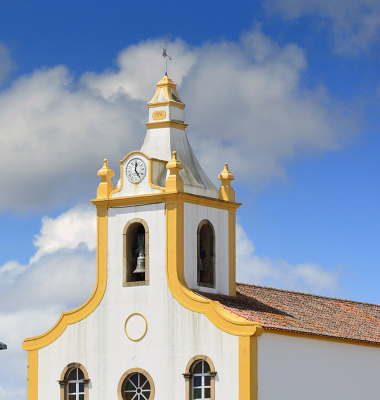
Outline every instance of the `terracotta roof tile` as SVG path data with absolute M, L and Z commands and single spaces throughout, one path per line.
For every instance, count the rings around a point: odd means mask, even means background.
M 219 301 L 224 308 L 248 320 L 258 322 L 266 329 L 278 330 L 299 333 L 372 343 L 380 343 L 380 306 L 375 305 L 296 292 L 238 283 L 236 287 L 237 293 L 236 298 L 227 296 L 201 292 L 196 292 L 207 298 Z

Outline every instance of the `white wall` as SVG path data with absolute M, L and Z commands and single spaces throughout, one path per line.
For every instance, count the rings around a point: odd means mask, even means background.
M 185 203 L 184 211 L 185 221 L 185 233 L 184 231 L 185 243 L 184 255 L 185 261 L 185 279 L 188 286 L 193 289 L 198 289 L 202 291 L 229 295 L 229 263 L 228 252 L 229 248 L 228 227 L 228 211 L 214 208 Z M 206 287 L 201 287 L 197 286 L 197 231 L 199 223 L 204 219 L 210 220 L 215 230 L 215 253 L 216 285 L 215 289 Z
M 39 400 L 59 399 L 59 386 L 57 382 L 64 367 L 71 362 L 79 362 L 85 366 L 91 380 L 89 395 L 90 400 L 108 400 L 117 398 L 117 385 L 124 372 L 131 368 L 139 367 L 149 372 L 153 379 L 156 391 L 155 399 L 185 399 L 185 381 L 182 375 L 189 360 L 195 355 L 202 354 L 209 356 L 213 361 L 217 372 L 216 381 L 216 399 L 238 400 L 238 338 L 220 331 L 203 315 L 192 312 L 182 307 L 172 296 L 167 286 L 165 269 L 166 223 L 164 203 L 150 205 L 109 209 L 108 272 L 107 289 L 102 301 L 95 311 L 85 319 L 73 325 L 69 325 L 65 331 L 55 342 L 39 351 Z M 123 287 L 123 253 L 122 246 L 123 228 L 130 219 L 135 217 L 144 219 L 149 226 L 150 282 L 149 286 Z M 146 316 L 148 323 L 148 332 L 140 342 L 134 342 L 127 338 L 123 328 L 126 319 L 132 312 L 140 312 Z
M 374 400 L 380 398 L 380 348 L 356 345 L 329 341 L 295 337 L 264 332 L 258 342 L 258 386 L 259 400 L 348 400 L 359 399 Z

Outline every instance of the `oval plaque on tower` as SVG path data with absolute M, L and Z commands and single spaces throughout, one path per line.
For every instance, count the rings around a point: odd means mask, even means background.
M 154 111 L 152 115 L 153 120 L 161 120 L 165 118 L 166 116 L 166 112 L 163 110 L 159 110 L 161 111 Z

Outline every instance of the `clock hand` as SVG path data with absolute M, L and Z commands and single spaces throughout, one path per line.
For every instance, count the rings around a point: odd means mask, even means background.
M 135 163 L 135 171 L 138 176 L 139 178 L 140 176 L 137 170 L 137 160 Z

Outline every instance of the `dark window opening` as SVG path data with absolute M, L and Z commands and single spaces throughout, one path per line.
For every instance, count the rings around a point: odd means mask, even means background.
M 127 263 L 126 267 L 127 269 L 126 274 L 127 282 L 141 282 L 145 281 L 146 270 L 145 267 L 145 258 L 146 254 L 145 241 L 145 231 L 144 226 L 140 223 L 132 223 L 127 231 L 126 240 L 126 251 Z
M 212 225 L 209 221 L 205 220 L 200 223 L 198 230 L 198 254 L 197 258 L 198 268 L 197 266 L 198 274 L 198 285 L 201 286 L 215 287 L 215 237 L 214 230 Z

